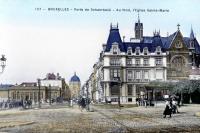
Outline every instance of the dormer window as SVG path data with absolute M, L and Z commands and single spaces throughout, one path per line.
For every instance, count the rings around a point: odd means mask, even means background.
M 159 55 L 161 54 L 161 47 L 159 45 L 156 49 L 156 54 Z
M 132 51 L 131 47 L 129 47 L 127 53 L 129 55 L 133 54 L 132 53 Z
M 140 48 L 138 46 L 135 51 L 136 55 L 139 55 L 140 53 Z
M 148 48 L 146 46 L 143 50 L 144 55 L 148 55 Z
M 113 54 L 118 54 L 118 47 L 117 46 L 113 46 Z
M 178 48 L 182 48 L 183 47 L 181 41 L 177 41 L 179 42 L 176 42 L 175 47 Z

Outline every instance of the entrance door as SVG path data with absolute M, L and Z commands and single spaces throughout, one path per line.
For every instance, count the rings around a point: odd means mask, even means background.
M 111 89 L 110 87 L 111 91 L 111 95 L 114 96 L 119 96 L 120 94 L 120 89 L 119 85 L 111 85 Z

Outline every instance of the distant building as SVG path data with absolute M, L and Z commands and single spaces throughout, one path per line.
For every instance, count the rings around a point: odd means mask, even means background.
M 50 97 L 52 99 L 57 99 L 55 98 L 61 97 L 65 99 L 69 99 L 69 92 L 67 84 L 65 82 L 64 78 L 60 78 L 62 77 L 58 74 L 56 75 L 52 73 L 48 73 L 46 77 L 44 79 L 40 79 L 40 98 L 43 102 L 48 101 L 49 101 Z M 39 90 L 38 81 L 36 82 L 24 82 L 19 85 L 0 85 L 0 99 L 5 99 L 22 100 L 26 100 L 28 99 L 33 101 L 33 103 L 38 103 L 39 95 Z
M 44 79 L 41 79 L 41 86 L 47 86 L 48 88 L 49 84 L 51 86 L 57 86 L 61 88 L 62 88 L 62 79 L 60 75 L 59 74 L 58 72 L 56 76 L 54 73 L 48 73 Z
M 0 84 L 0 102 L 8 100 L 9 96 L 9 88 L 15 85 L 7 84 Z
M 68 97 L 68 90 L 67 85 L 64 78 L 62 78 L 59 74 L 58 72 L 56 75 L 53 73 L 48 73 L 44 79 L 41 79 L 41 86 L 50 87 L 48 86 L 55 87 L 59 87 L 59 97 L 64 97 L 62 98 L 67 99 Z
M 2 87 L 1 85 L 0 92 L 0 99 L 5 101 L 9 99 L 12 100 L 32 100 L 33 103 L 38 103 L 39 95 L 39 88 L 36 83 L 32 82 L 25 82 L 19 85 L 10 85 L 6 87 Z M 60 94 L 60 88 L 58 87 L 51 87 L 51 92 L 50 91 L 47 87 L 43 86 L 41 86 L 40 89 L 40 97 L 41 101 L 45 102 L 46 101 L 49 99 L 51 93 L 51 97 L 52 99 L 56 99 Z
M 71 99 L 78 98 L 80 94 L 80 91 L 81 83 L 80 79 L 76 74 L 75 72 L 74 74 L 71 78 L 69 82 L 69 87 L 70 91 L 71 95 L 70 93 L 71 96 L 70 97 Z

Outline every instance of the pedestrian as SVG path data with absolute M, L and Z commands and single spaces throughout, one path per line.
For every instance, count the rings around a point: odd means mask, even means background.
M 166 101 L 166 105 L 165 109 L 163 113 L 164 117 L 162 118 L 166 118 L 166 115 L 169 115 L 170 119 L 171 117 L 172 111 L 169 101 Z
M 80 104 L 81 106 L 81 113 L 82 111 L 82 110 L 86 108 L 86 102 L 84 98 L 81 98 Z
M 175 114 L 175 113 L 179 113 L 177 103 L 174 98 L 172 101 L 172 113 Z

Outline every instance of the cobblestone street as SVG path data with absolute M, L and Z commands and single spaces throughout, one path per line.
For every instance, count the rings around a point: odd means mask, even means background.
M 200 112 L 200 105 L 186 105 L 179 108 L 180 113 L 172 115 L 172 118 L 163 118 L 162 114 L 164 109 L 164 106 L 152 107 L 137 107 L 117 109 L 111 109 L 103 108 L 103 106 L 91 106 L 93 112 L 88 112 L 84 110 L 81 112 L 77 105 L 72 108 L 62 105 L 54 106 L 43 109 L 32 109 L 26 110 L 16 109 L 4 111 L 0 111 L 0 120 L 1 118 L 0 127 L 0 132 L 13 132 L 22 133 L 20 132 L 29 133 L 35 133 L 42 132 L 46 133 L 51 132 L 88 132 L 125 132 L 170 132 L 200 132 L 200 117 L 195 115 L 198 112 Z

